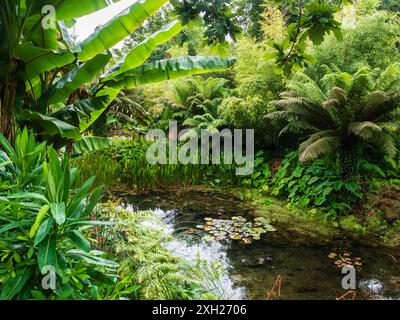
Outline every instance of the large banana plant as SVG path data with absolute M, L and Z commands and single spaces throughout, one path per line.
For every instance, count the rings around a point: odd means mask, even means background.
M 81 43 L 75 45 L 71 39 L 68 28 L 74 24 L 75 19 L 103 9 L 113 2 L 108 0 L 27 0 L 23 1 L 7 0 L 0 0 L 0 90 L 1 100 L 0 119 L 0 130 L 9 140 L 13 139 L 17 122 L 35 129 L 42 136 L 60 148 L 69 141 L 80 141 L 84 133 L 108 107 L 122 89 L 191 75 L 230 69 L 234 63 L 234 59 L 223 59 L 219 57 L 189 57 L 145 63 L 155 48 L 180 33 L 184 27 L 179 20 L 174 21 L 136 46 L 114 65 L 110 49 L 130 35 L 150 17 L 169 1 L 165 0 L 139 0 L 104 25 L 100 27 L 89 37 Z

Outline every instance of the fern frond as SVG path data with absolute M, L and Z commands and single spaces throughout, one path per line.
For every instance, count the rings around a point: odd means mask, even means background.
M 340 145 L 340 141 L 338 137 L 334 136 L 326 136 L 316 141 L 305 148 L 303 152 L 301 152 L 299 159 L 302 162 L 306 162 L 315 160 L 321 157 L 335 152 L 339 149 Z
M 364 122 L 359 122 L 351 123 L 349 126 L 349 133 L 351 133 L 365 140 L 369 139 L 375 134 L 382 132 L 382 130 L 380 126 L 372 122 L 366 121 Z

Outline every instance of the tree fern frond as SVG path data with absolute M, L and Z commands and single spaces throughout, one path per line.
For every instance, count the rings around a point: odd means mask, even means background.
M 326 131 L 322 131 L 312 134 L 307 140 L 300 144 L 299 151 L 301 153 L 303 153 L 306 149 L 317 141 L 325 137 L 328 137 L 335 136 L 335 132 L 331 130 L 324 130 Z
M 382 132 L 379 134 L 377 134 L 372 137 L 371 142 L 380 150 L 391 158 L 392 158 L 397 154 L 398 150 L 395 143 L 394 139 L 388 134 Z
M 316 141 L 307 147 L 300 155 L 299 160 L 302 162 L 306 162 L 315 160 L 323 156 L 336 152 L 340 146 L 340 142 L 338 137 L 334 136 L 328 136 L 320 139 Z
M 382 132 L 382 130 L 380 126 L 372 122 L 367 121 L 363 122 L 359 122 L 351 123 L 349 126 L 349 133 L 351 133 L 365 140 L 367 140 L 371 138 L 374 134 Z
M 317 104 L 320 103 L 327 99 L 324 93 L 318 86 L 315 82 L 311 81 L 306 82 L 290 81 L 287 86 L 288 89 L 295 94 L 304 98 Z M 307 76 L 307 79 L 312 80 L 308 78 Z
M 374 80 L 369 67 L 364 67 L 360 69 L 353 75 L 353 76 L 351 85 L 348 90 L 348 97 L 353 100 L 362 100 L 364 96 L 368 94 L 371 90 L 372 89 L 374 84 Z
M 375 84 L 373 89 L 374 91 L 395 92 L 400 90 L 400 65 L 399 63 L 395 63 L 391 65 L 380 75 Z

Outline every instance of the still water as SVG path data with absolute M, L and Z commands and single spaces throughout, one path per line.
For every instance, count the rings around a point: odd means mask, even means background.
M 248 245 L 230 239 L 220 241 L 207 239 L 205 232 L 195 227 L 204 223 L 204 218 L 225 219 L 241 216 L 250 220 L 254 218 L 255 208 L 244 204 L 240 201 L 224 194 L 209 192 L 186 191 L 178 193 L 154 193 L 141 196 L 132 196 L 125 199 L 125 206 L 130 210 L 152 210 L 163 220 L 167 227 L 167 232 L 174 235 L 176 240 L 170 243 L 168 247 L 174 253 L 189 260 L 195 261 L 199 255 L 210 262 L 218 261 L 224 269 L 217 291 L 227 299 L 266 299 L 278 276 L 282 278 L 280 297 L 274 298 L 285 300 L 312 299 L 333 300 L 347 292 L 342 287 L 342 276 L 341 271 L 328 256 L 333 252 L 339 255 L 343 253 L 362 259 L 362 266 L 357 272 L 357 299 L 400 299 L 400 265 L 394 256 L 385 250 L 361 246 L 344 241 L 325 246 L 298 244 L 294 241 L 287 242 L 287 236 L 281 236 L 285 231 L 278 228 L 276 232 L 264 234 L 260 240 Z

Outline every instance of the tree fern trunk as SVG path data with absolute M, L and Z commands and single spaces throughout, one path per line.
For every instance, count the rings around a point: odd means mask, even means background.
M 16 91 L 16 82 L 11 80 L 6 80 L 3 84 L 1 88 L 1 97 L 0 120 L 0 131 L 11 143 L 14 139 L 16 127 L 15 125 L 14 110 L 14 106 Z
M 339 161 L 341 177 L 344 181 L 348 181 L 353 179 L 358 175 L 359 159 L 358 152 L 356 147 L 349 145 L 345 146 L 347 147 L 342 148 L 342 150 L 339 157 Z

